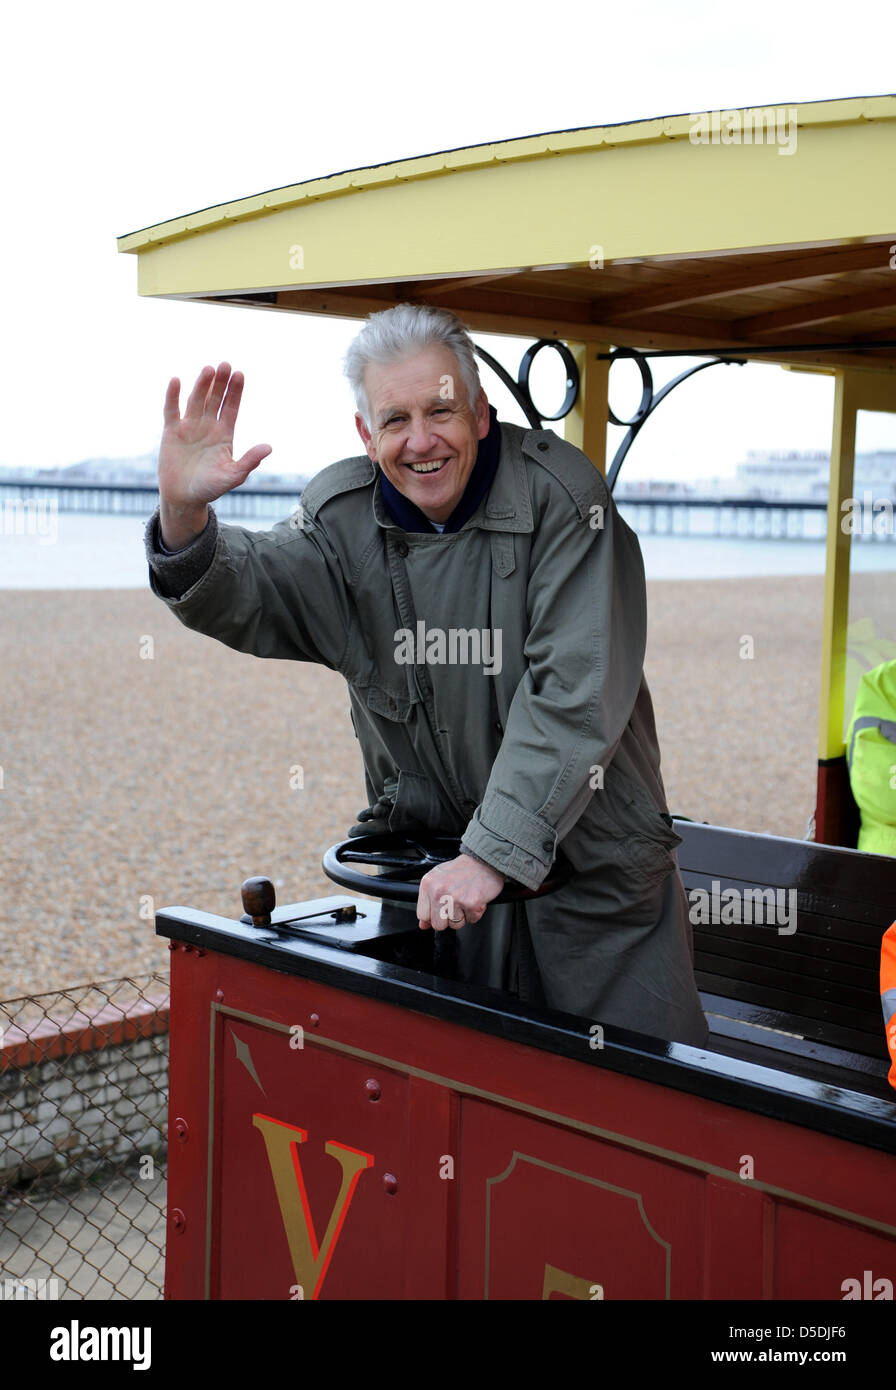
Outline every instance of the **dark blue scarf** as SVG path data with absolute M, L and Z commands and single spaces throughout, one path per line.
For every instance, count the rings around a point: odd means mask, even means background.
M 491 486 L 498 467 L 501 439 L 496 409 L 490 405 L 490 427 L 487 435 L 479 441 L 477 457 L 463 494 L 444 527 L 445 532 L 457 532 L 474 513 Z M 392 519 L 407 532 L 437 533 L 436 528 L 415 504 L 396 488 L 381 469 L 381 487 L 384 504 Z

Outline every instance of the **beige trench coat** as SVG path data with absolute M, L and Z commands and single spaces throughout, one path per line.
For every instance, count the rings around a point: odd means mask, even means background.
M 501 455 L 491 490 L 459 533 L 406 533 L 383 506 L 378 469 L 365 455 L 343 460 L 319 472 L 304 489 L 302 514 L 261 533 L 211 521 L 192 549 L 205 545 L 212 563 L 179 598 L 167 597 L 157 580 L 157 545 L 148 538 L 151 587 L 185 625 L 253 655 L 320 662 L 346 678 L 371 804 L 397 783 L 389 829 L 420 827 L 462 836 L 472 853 L 532 889 L 542 883 L 560 846 L 575 872 L 559 892 L 519 907 L 498 905 L 457 933 L 461 976 L 595 1021 L 700 1045 L 706 1041 L 706 1026 L 693 976 L 688 906 L 673 851 L 681 841 L 668 824 L 652 705 L 643 674 L 646 628 L 645 574 L 637 538 L 618 515 L 601 474 L 581 452 L 552 433 L 501 423 Z

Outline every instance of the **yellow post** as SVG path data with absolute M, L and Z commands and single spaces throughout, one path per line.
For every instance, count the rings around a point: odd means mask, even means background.
M 820 694 L 819 733 L 819 760 L 840 757 L 844 751 L 844 692 L 849 596 L 851 530 L 841 524 L 844 514 L 842 503 L 853 494 L 856 417 L 860 392 L 855 372 L 845 369 L 835 372 L 835 395 L 827 521 L 827 539 Z
M 592 341 L 569 341 L 567 345 L 576 362 L 580 381 L 578 398 L 573 409 L 564 421 L 564 438 L 582 451 L 602 473 L 606 473 L 609 361 L 598 359 L 598 354 L 610 352 L 609 346 Z

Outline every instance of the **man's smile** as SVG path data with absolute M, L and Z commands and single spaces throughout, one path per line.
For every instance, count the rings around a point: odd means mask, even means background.
M 446 463 L 451 461 L 447 458 L 406 464 L 405 466 L 409 468 L 417 475 L 437 472 L 441 470 Z

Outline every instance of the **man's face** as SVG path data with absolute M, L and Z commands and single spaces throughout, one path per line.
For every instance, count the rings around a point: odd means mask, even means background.
M 455 354 L 442 344 L 422 350 L 413 355 L 387 364 L 369 363 L 364 380 L 371 416 L 370 430 L 358 413 L 354 419 L 369 457 L 378 464 L 397 490 L 415 504 L 431 522 L 446 522 L 462 496 L 476 460 L 479 441 L 487 435 L 490 423 L 487 396 L 481 389 L 474 408 L 470 408 Z

